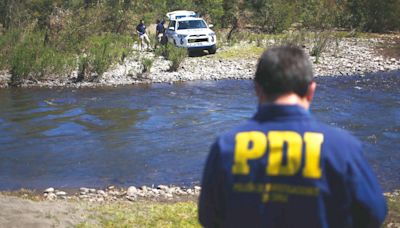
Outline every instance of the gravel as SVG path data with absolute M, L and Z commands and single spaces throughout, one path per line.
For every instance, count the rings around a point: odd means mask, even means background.
M 118 188 L 114 186 L 110 186 L 104 189 L 85 188 L 85 187 L 80 188 L 78 192 L 72 192 L 68 193 L 51 187 L 43 191 L 43 199 L 52 201 L 55 200 L 80 200 L 92 202 L 124 201 L 126 200 L 130 201 L 145 200 L 165 201 L 187 199 L 198 197 L 200 193 L 201 188 L 200 186 L 196 186 L 189 188 L 174 186 L 160 185 L 156 187 L 143 186 L 139 187 L 131 186 L 127 188 Z M 54 190 L 49 192 L 49 189 Z
M 82 87 L 113 86 L 146 83 L 172 83 L 184 81 L 201 80 L 244 79 L 252 79 L 255 72 L 257 62 L 257 58 L 244 58 L 224 59 L 209 55 L 198 57 L 194 57 L 186 58 L 177 72 L 172 72 L 168 71 L 170 62 L 161 57 L 155 57 L 153 53 L 149 52 L 143 52 L 138 56 L 133 56 L 128 58 L 121 64 L 117 64 L 101 76 L 90 82 L 86 81 L 76 83 L 77 72 L 74 72 L 70 75 L 62 77 L 58 76 L 50 76 L 45 79 L 40 81 L 26 80 L 22 83 L 21 87 L 57 87 L 61 86 L 68 87 Z M 379 38 L 344 38 L 338 42 L 332 43 L 321 56 L 318 64 L 314 64 L 314 72 L 316 76 L 336 76 L 363 75 L 374 72 L 379 72 L 396 70 L 400 70 L 400 59 L 382 57 L 374 48 L 383 44 L 383 40 Z M 150 72 L 143 73 L 143 68 L 141 61 L 145 58 L 153 58 L 154 62 Z M 0 72 L 0 87 L 7 87 L 11 79 L 11 75 L 6 72 Z M 305 49 L 306 53 L 310 53 L 310 47 L 306 46 Z M 316 57 L 310 56 L 310 59 L 314 62 Z M 248 44 L 242 43 L 237 45 L 241 47 Z M 229 47 L 224 47 L 224 50 L 229 50 Z

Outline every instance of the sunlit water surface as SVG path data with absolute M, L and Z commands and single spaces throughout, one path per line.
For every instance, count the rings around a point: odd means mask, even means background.
M 72 188 L 85 186 L 102 187 L 109 185 L 119 185 L 123 186 L 161 184 L 191 185 L 199 182 L 207 153 L 216 136 L 249 117 L 256 111 L 256 100 L 252 91 L 253 83 L 247 80 L 225 80 L 221 81 L 200 81 L 175 84 L 159 84 L 110 88 L 72 89 L 0 89 L 0 189 L 35 188 L 55 187 Z M 317 79 L 319 86 L 311 111 L 317 118 L 332 125 L 349 130 L 365 144 L 365 156 L 377 174 L 380 182 L 386 191 L 400 186 L 400 71 L 363 77 L 326 77 Z

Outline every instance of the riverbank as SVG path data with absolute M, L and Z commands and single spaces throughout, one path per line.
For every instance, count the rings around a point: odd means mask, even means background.
M 265 48 L 280 44 L 280 40 L 275 38 L 259 41 L 248 41 L 230 45 L 223 45 L 218 51 L 216 55 L 206 55 L 200 54 L 194 57 L 185 58 L 176 72 L 169 71 L 169 66 L 171 62 L 160 56 L 156 56 L 154 52 L 140 52 L 128 57 L 124 61 L 113 66 L 101 76 L 95 75 L 88 76 L 83 80 L 78 80 L 79 74 L 77 69 L 70 74 L 62 76 L 56 75 L 43 77 L 39 80 L 34 78 L 25 79 L 21 82 L 20 87 L 91 87 L 124 85 L 146 83 L 171 83 L 184 81 L 203 80 L 240 79 L 251 79 L 254 74 L 258 57 Z M 343 37 L 332 39 L 317 61 L 316 56 L 309 56 L 314 63 L 314 72 L 316 76 L 335 76 L 364 75 L 369 73 L 396 70 L 400 69 L 400 59 L 398 55 L 385 55 L 389 52 L 383 47 L 397 44 L 400 39 L 399 33 L 390 35 L 376 35 L 369 37 Z M 0 75 L 0 88 L 10 87 L 11 83 L 11 73 L 3 71 Z M 303 46 L 306 53 L 311 53 L 314 44 L 304 42 Z M 150 59 L 152 62 L 150 70 L 144 70 L 143 59 Z
M 79 227 L 171 227 L 200 227 L 197 221 L 197 194 L 190 196 L 183 197 L 176 195 L 170 199 L 165 199 L 154 197 L 132 199 L 128 197 L 130 191 L 138 192 L 144 190 L 144 188 L 134 188 L 124 190 L 118 188 L 113 187 L 102 190 L 97 190 L 93 194 L 91 189 L 88 189 L 86 194 L 101 195 L 98 191 L 103 191 L 111 196 L 111 192 L 118 192 L 122 197 L 113 198 L 113 197 L 108 198 L 104 201 L 93 200 L 89 197 L 54 198 L 48 197 L 35 192 L 24 190 L 16 192 L 0 193 L 0 206 L 8 209 L 0 211 L 0 226 L 9 227 L 70 227 L 74 226 Z M 384 194 L 388 202 L 389 212 L 383 227 L 400 227 L 400 189 L 389 193 Z M 163 186 L 155 188 L 147 188 L 148 192 L 153 192 L 153 190 L 162 190 Z M 86 189 L 82 188 L 76 191 L 75 195 L 81 195 Z M 47 192 L 52 189 L 46 189 L 44 194 L 48 194 Z M 53 189 L 54 194 L 61 192 Z

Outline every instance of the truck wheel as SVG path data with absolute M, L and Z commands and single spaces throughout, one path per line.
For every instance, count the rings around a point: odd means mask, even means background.
M 217 49 L 216 45 L 211 46 L 208 50 L 209 54 L 215 54 Z

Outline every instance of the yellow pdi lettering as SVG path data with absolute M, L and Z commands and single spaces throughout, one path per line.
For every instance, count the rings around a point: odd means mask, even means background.
M 272 131 L 268 133 L 268 139 L 270 151 L 269 150 L 268 164 L 266 169 L 267 175 L 272 176 L 279 176 L 277 175 L 290 176 L 295 175 L 299 170 L 301 165 L 302 151 L 302 137 L 298 133 L 290 131 Z M 286 142 L 287 148 L 287 160 L 286 164 L 283 164 L 284 145 Z
M 261 158 L 265 154 L 267 145 L 267 138 L 264 133 L 256 131 L 249 132 L 241 132 L 236 135 L 236 142 L 234 156 L 234 164 L 232 168 L 232 173 L 239 175 L 245 175 L 249 174 L 250 170 L 250 166 L 248 164 L 248 160 L 253 160 Z
M 306 178 L 319 179 L 322 175 L 322 171 L 320 166 L 321 154 L 321 146 L 324 140 L 324 135 L 320 133 L 307 132 L 304 134 L 305 150 L 305 164 L 304 166 L 302 175 Z
M 261 158 L 265 155 L 267 147 L 267 141 L 269 147 L 268 160 L 266 170 L 266 174 L 270 176 L 292 176 L 298 173 L 300 170 L 302 159 L 302 154 L 303 142 L 305 146 L 304 158 L 304 167 L 302 171 L 302 176 L 306 178 L 317 179 L 321 178 L 322 174 L 322 170 L 320 166 L 321 154 L 321 149 L 324 139 L 323 133 L 306 132 L 303 137 L 296 132 L 290 131 L 270 131 L 268 134 L 268 138 L 263 132 L 255 131 L 243 132 L 237 134 L 235 139 L 236 141 L 234 155 L 234 163 L 232 167 L 232 173 L 236 175 L 248 175 L 250 172 L 249 160 L 256 160 Z M 283 161 L 285 144 L 286 146 L 286 162 Z

